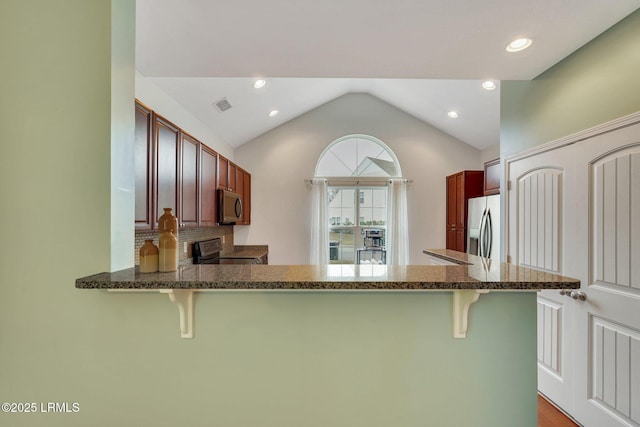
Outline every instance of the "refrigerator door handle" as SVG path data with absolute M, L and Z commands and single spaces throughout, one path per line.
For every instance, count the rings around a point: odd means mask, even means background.
M 485 228 L 486 234 L 486 244 L 487 246 L 485 254 L 485 258 L 491 258 L 492 248 L 493 244 L 492 239 L 493 241 L 493 227 L 492 223 L 491 212 L 489 208 L 486 215 L 487 217 Z
M 480 257 L 484 257 L 485 243 L 485 238 L 486 216 L 486 212 L 487 214 L 486 207 L 483 211 L 480 223 L 480 227 L 478 241 L 478 254 Z

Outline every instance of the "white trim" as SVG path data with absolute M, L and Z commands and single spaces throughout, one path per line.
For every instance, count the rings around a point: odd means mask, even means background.
M 506 164 L 548 151 L 585 140 L 595 136 L 616 130 L 620 128 L 632 125 L 640 122 L 640 111 L 621 117 L 569 135 L 525 150 L 506 157 L 505 162 Z

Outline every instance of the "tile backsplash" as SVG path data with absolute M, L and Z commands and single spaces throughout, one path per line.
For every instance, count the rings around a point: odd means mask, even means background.
M 224 236 L 223 250 L 231 249 L 234 245 L 233 238 L 233 226 L 220 226 L 218 227 L 194 228 L 183 228 L 179 230 L 179 241 L 178 245 L 179 251 L 179 264 L 192 264 L 192 244 L 197 241 L 205 240 Z M 135 264 L 139 265 L 139 251 L 141 247 L 147 239 L 153 239 L 155 245 L 158 246 L 158 234 L 156 230 L 150 231 L 137 231 L 135 233 L 135 246 L 134 250 Z M 187 253 L 184 253 L 184 243 L 187 242 Z

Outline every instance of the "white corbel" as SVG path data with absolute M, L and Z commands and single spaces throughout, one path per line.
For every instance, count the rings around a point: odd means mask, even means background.
M 454 338 L 466 338 L 468 327 L 469 310 L 472 305 L 477 302 L 481 294 L 485 294 L 489 292 L 489 290 L 479 289 L 472 289 L 466 290 L 453 290 L 453 334 Z
M 190 289 L 163 289 L 159 292 L 168 294 L 170 301 L 177 305 L 179 312 L 181 338 L 194 338 L 194 307 L 193 302 L 194 290 Z

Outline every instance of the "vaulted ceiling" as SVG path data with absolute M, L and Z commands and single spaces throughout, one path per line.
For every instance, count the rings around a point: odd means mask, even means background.
M 349 92 L 367 92 L 480 149 L 498 143 L 499 137 L 499 80 L 531 80 L 640 7 L 638 0 L 484 0 L 326 0 L 314 2 L 283 0 L 261 1 L 137 0 L 136 35 L 136 67 L 139 72 L 171 96 L 230 145 L 235 147 L 330 100 Z M 529 49 L 516 53 L 505 52 L 506 44 L 518 37 L 530 37 L 534 43 Z M 221 113 L 211 104 L 225 97 L 233 108 Z M 481 82 L 488 79 L 495 81 L 498 86 L 494 91 L 483 90 Z M 262 89 L 253 89 L 252 84 L 257 77 L 265 78 L 267 83 Z M 458 119 L 446 117 L 449 110 L 458 111 Z M 268 112 L 278 109 L 279 115 L 269 117 Z

